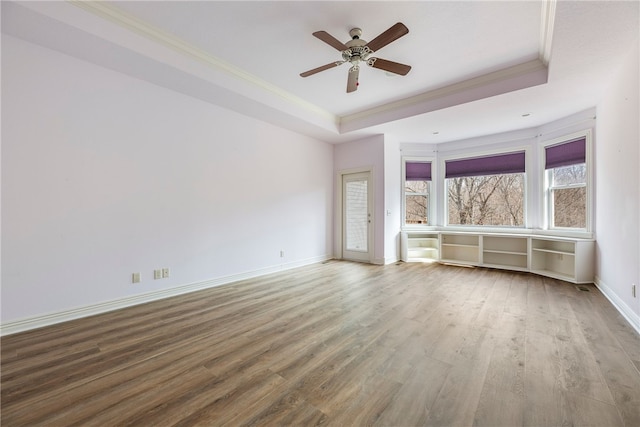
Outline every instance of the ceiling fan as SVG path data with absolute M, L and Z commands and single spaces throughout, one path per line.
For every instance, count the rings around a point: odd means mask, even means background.
M 313 33 L 313 36 L 328 44 L 342 53 L 342 60 L 333 62 L 313 69 L 300 74 L 301 77 L 307 77 L 312 75 L 346 63 L 352 63 L 348 74 L 347 89 L 347 93 L 353 92 L 357 90 L 360 65 L 361 60 L 371 67 L 405 76 L 410 70 L 411 66 L 383 59 L 369 56 L 373 53 L 408 33 L 408 29 L 403 23 L 397 23 L 379 35 L 370 42 L 360 39 L 362 32 L 361 28 L 353 28 L 349 33 L 352 39 L 346 43 L 342 43 L 325 31 L 318 31 Z

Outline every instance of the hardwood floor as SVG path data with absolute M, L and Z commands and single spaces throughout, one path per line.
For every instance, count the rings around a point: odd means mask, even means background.
M 3 426 L 220 425 L 260 425 L 503 426 L 640 426 L 640 338 L 594 286 L 583 292 L 575 285 L 530 274 L 429 264 L 368 265 L 338 261 L 324 263 L 1 338 L 1 421 Z

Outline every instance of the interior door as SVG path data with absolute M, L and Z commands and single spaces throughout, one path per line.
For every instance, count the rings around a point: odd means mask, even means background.
M 366 262 L 371 262 L 372 247 L 371 242 L 372 219 L 371 215 L 372 209 L 370 173 L 368 172 L 343 175 L 342 191 L 343 199 L 343 218 L 342 253 L 344 259 Z

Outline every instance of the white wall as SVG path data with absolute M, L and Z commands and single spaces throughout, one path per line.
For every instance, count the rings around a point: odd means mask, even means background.
M 3 34 L 2 49 L 2 323 L 57 312 L 217 278 L 276 269 L 327 259 L 332 253 L 333 179 L 333 146 L 76 59 Z M 152 270 L 169 266 L 172 277 L 153 281 Z M 142 272 L 142 283 L 131 284 L 131 273 Z
M 370 169 L 372 173 L 374 205 L 373 212 L 373 220 L 374 226 L 373 235 L 374 253 L 372 262 L 383 265 L 385 252 L 384 246 L 385 236 L 385 169 L 384 148 L 385 140 L 382 134 L 355 141 L 336 145 L 334 152 L 334 168 L 336 179 L 338 179 L 338 173 L 364 169 Z M 334 254 L 341 253 L 340 227 L 336 227 L 337 231 L 334 240 Z M 338 226 L 341 222 L 341 213 L 337 209 L 334 220 Z M 336 190 L 340 183 L 336 181 Z
M 640 288 L 635 299 L 631 294 L 631 283 L 640 286 L 640 193 L 639 167 L 640 163 L 639 97 L 640 89 L 639 47 L 637 41 L 627 60 L 611 83 L 597 107 L 598 114 L 595 146 L 596 186 L 596 225 L 597 247 L 596 273 L 599 284 L 621 311 L 628 310 L 628 317 L 636 321 L 636 328 L 640 331 Z
M 373 236 L 374 252 L 372 262 L 376 264 L 386 264 L 396 262 L 399 258 L 399 236 L 401 224 L 401 154 L 399 141 L 391 136 L 387 135 L 376 135 L 355 141 L 336 145 L 334 153 L 334 166 L 336 180 L 340 179 L 340 174 L 367 169 L 372 171 L 373 191 L 373 221 L 374 225 Z M 338 208 L 335 213 L 334 222 L 338 225 L 334 238 L 334 254 L 341 254 L 341 212 Z M 336 198 L 340 197 L 340 182 L 336 181 Z
M 385 196 L 384 205 L 385 235 L 384 255 L 385 257 L 385 263 L 392 263 L 400 260 L 400 229 L 402 225 L 402 184 L 403 186 L 400 144 L 396 138 L 389 135 L 385 135 L 384 150 L 384 165 Z

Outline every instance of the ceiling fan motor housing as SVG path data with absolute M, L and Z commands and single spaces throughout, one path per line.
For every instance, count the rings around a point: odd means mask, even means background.
M 360 38 L 362 31 L 360 28 L 352 28 L 349 33 L 352 39 L 344 44 L 349 48 L 341 53 L 344 61 L 349 62 L 356 66 L 358 65 L 360 61 L 366 61 L 368 56 L 372 53 L 371 49 L 367 46 L 367 41 Z

